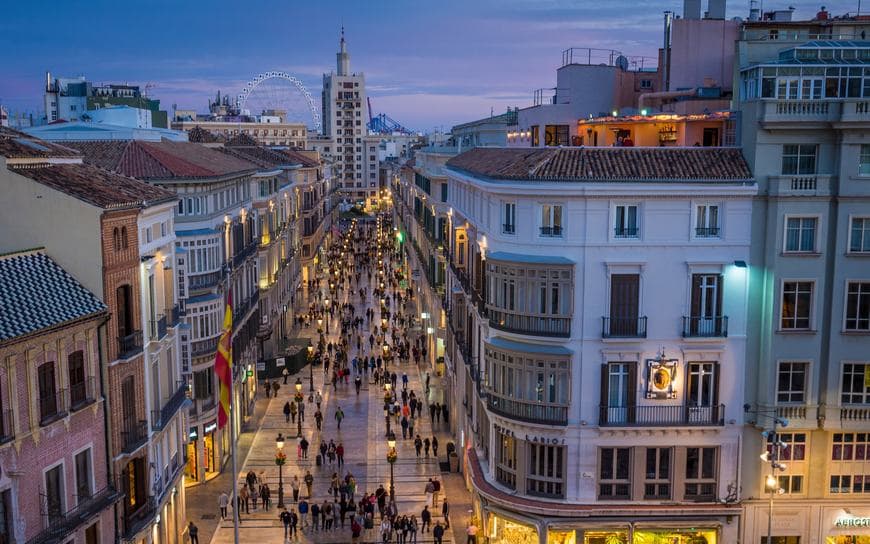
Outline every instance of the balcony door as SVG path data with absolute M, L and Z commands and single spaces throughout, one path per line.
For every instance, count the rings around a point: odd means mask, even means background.
M 692 283 L 690 329 L 692 334 L 703 336 L 714 336 L 721 327 L 722 303 L 722 290 L 721 286 L 722 280 L 721 276 L 716 274 L 692 274 Z
M 639 274 L 613 274 L 611 278 L 610 309 L 610 328 L 609 332 L 611 336 L 636 336 L 638 332 L 639 302 Z
M 719 397 L 718 393 L 719 383 L 719 365 L 715 362 L 689 362 L 687 366 L 687 383 L 686 388 L 688 413 L 687 418 L 689 422 L 707 422 L 718 421 L 719 417 L 718 410 Z
M 116 299 L 118 307 L 117 318 L 118 336 L 122 339 L 133 333 L 134 327 L 132 289 L 130 285 L 122 285 L 116 289 Z
M 123 420 L 122 425 L 123 432 L 130 433 L 135 432 L 136 424 L 136 399 L 134 378 L 132 376 L 125 378 L 122 384 L 122 405 L 121 407 Z
M 636 400 L 635 396 L 637 376 L 636 375 L 636 363 L 613 362 L 602 365 L 602 407 L 603 415 L 608 423 L 625 423 L 634 421 Z

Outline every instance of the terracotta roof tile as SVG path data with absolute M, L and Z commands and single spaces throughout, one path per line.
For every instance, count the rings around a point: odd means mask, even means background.
M 86 164 L 57 164 L 36 167 L 20 166 L 9 166 L 11 171 L 98 207 L 106 209 L 113 208 L 146 206 L 177 199 L 175 193 L 139 180 Z
M 318 161 L 304 153 L 296 150 L 284 149 L 281 152 L 291 158 L 294 163 L 300 164 L 304 167 L 315 167 L 319 166 Z
M 448 167 L 475 175 L 497 179 L 545 181 L 735 181 L 743 182 L 753 179 L 752 173 L 739 148 L 708 147 L 692 148 L 604 147 L 598 148 L 578 147 L 580 148 L 476 148 L 451 158 L 447 163 Z
M 23 158 L 70 158 L 80 156 L 77 151 L 68 147 L 39 139 L 25 133 L 6 127 L 0 127 L 0 155 L 10 159 Z
M 227 154 L 253 163 L 265 168 L 274 168 L 291 165 L 300 163 L 284 153 L 266 147 L 254 145 L 250 146 L 244 145 L 231 145 L 227 144 L 225 147 L 217 148 L 220 151 Z

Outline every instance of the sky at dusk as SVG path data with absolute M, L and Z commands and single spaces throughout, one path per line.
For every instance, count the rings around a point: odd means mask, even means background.
M 682 14 L 682 0 L 321 0 L 315 1 L 279 0 L 196 0 L 64 0 L 7 1 L 0 11 L 0 102 L 13 111 L 40 111 L 46 69 L 56 76 L 85 75 L 90 82 L 152 84 L 149 95 L 162 101 L 162 108 L 207 110 L 207 101 L 218 91 L 235 96 L 255 74 L 276 69 L 293 74 L 305 84 L 319 106 L 322 74 L 334 69 L 340 27 L 344 23 L 353 72 L 364 71 L 375 114 L 385 112 L 411 129 L 426 131 L 487 116 L 513 106 L 530 106 L 533 89 L 553 87 L 562 51 L 570 46 L 615 49 L 627 55 L 655 57 L 662 40 L 662 12 L 667 9 Z M 812 18 L 822 2 L 814 0 L 764 0 L 764 10 L 796 8 L 795 19 Z M 857 11 L 858 0 L 824 2 L 833 15 Z M 729 0 L 728 17 L 747 17 L 749 0 Z

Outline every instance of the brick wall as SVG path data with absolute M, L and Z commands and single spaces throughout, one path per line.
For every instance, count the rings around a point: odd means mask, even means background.
M 107 327 L 108 347 L 108 361 L 114 361 L 118 356 L 117 288 L 126 284 L 132 287 L 131 299 L 134 329 L 142 331 L 140 300 L 141 302 L 141 289 L 139 271 L 138 233 L 137 220 L 139 210 L 105 211 L 101 218 L 101 230 L 103 271 L 104 301 L 112 314 Z M 126 246 L 116 250 L 114 234 L 116 227 L 120 233 L 126 228 L 127 240 Z

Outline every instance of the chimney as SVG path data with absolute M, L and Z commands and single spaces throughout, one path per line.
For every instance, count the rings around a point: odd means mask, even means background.
M 683 19 L 701 19 L 701 0 L 684 0 Z

